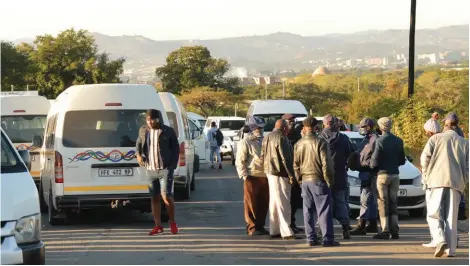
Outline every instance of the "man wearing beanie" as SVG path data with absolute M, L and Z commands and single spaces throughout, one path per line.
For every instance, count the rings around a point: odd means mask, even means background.
M 403 140 L 391 133 L 392 121 L 389 117 L 383 117 L 378 120 L 378 125 L 383 135 L 377 139 L 375 148 L 370 161 L 370 166 L 378 171 L 377 178 L 377 187 L 379 211 L 382 232 L 374 236 L 374 239 L 399 239 L 398 213 L 397 204 L 398 191 L 400 183 L 399 174 L 399 166 L 406 164 Z
M 266 235 L 270 233 L 264 228 L 266 218 L 269 208 L 269 189 L 268 180 L 264 172 L 263 163 L 261 159 L 261 151 L 263 136 L 263 129 L 265 125 L 264 121 L 257 117 L 251 117 L 248 122 L 251 133 L 248 133 L 240 143 L 236 161 L 236 166 L 239 177 L 244 180 L 244 213 L 246 224 L 247 234 L 251 236 L 256 235 Z

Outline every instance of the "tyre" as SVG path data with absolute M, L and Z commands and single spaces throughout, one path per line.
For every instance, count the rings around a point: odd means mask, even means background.
M 200 160 L 199 155 L 196 154 L 194 158 L 194 172 L 199 172 L 200 170 Z
M 195 191 L 195 173 L 193 173 L 193 177 L 191 182 L 190 189 L 191 191 Z
M 235 166 L 235 162 L 236 162 L 234 155 L 233 154 L 231 155 L 232 165 Z
M 49 224 L 54 225 L 58 225 L 63 223 L 65 221 L 62 219 L 57 217 L 58 213 L 55 209 L 53 203 L 53 199 L 52 192 L 50 189 L 49 193 L 48 202 L 48 220 Z
M 410 216 L 416 218 L 426 217 L 424 216 L 426 215 L 425 208 L 420 208 L 418 209 L 412 209 L 408 210 Z
M 43 189 L 42 182 L 40 181 L 38 190 L 39 198 L 40 207 L 41 213 L 47 213 L 48 211 L 48 207 L 46 203 L 44 198 L 44 194 Z
M 187 200 L 190 199 L 191 195 L 191 185 L 189 180 L 187 183 L 186 181 L 186 185 L 182 188 L 181 192 L 181 196 L 183 200 Z M 188 178 L 190 178 L 189 172 L 187 175 Z

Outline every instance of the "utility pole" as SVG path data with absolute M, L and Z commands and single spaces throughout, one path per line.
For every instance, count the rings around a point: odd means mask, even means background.
M 237 116 L 237 112 L 239 105 L 238 107 L 238 103 L 235 103 L 235 117 Z
M 11 90 L 13 93 L 14 89 L 14 85 L 11 85 Z
M 357 89 L 359 93 L 360 90 L 360 79 L 358 75 L 357 80 Z
M 408 94 L 409 99 L 413 96 L 414 92 L 414 70 L 415 64 L 414 66 L 415 58 L 415 34 L 416 12 L 416 0 L 411 0 L 411 8 L 410 21 L 409 42 L 409 67 Z

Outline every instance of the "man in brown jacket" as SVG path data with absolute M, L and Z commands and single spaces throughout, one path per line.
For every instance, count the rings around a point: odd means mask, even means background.
M 313 134 L 313 129 L 316 125 L 316 121 L 311 117 L 307 117 L 303 122 L 303 138 L 299 140 L 295 146 L 294 170 L 297 181 L 302 184 L 303 204 L 304 220 L 308 246 L 315 246 L 319 244 L 315 230 L 316 216 L 318 216 L 319 224 L 322 232 L 323 246 L 326 247 L 338 246 L 341 244 L 334 240 L 333 216 L 332 211 L 332 195 L 331 190 L 334 184 L 334 178 L 335 174 L 331 155 L 328 143 L 324 139 L 320 138 Z
M 263 165 L 261 158 L 261 150 L 263 138 L 263 129 L 265 125 L 264 121 L 256 117 L 251 117 L 249 120 L 250 133 L 240 142 L 236 160 L 236 166 L 238 174 L 244 181 L 244 209 L 247 233 L 249 236 L 258 235 L 266 235 L 270 233 L 264 228 L 265 222 L 269 207 L 269 191 L 268 180 L 264 172 Z
M 268 179 L 270 200 L 269 198 L 270 222 L 270 235 L 273 237 L 281 237 L 286 240 L 296 239 L 293 231 L 290 226 L 291 220 L 291 208 L 290 204 L 291 186 L 294 182 L 293 159 L 293 151 L 287 138 L 287 122 L 281 119 L 276 121 L 275 128 L 269 135 L 264 138 L 262 145 L 262 158 L 265 172 Z

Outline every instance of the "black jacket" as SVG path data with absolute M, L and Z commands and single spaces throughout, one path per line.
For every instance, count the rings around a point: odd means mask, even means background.
M 383 174 L 399 174 L 399 166 L 404 165 L 406 161 L 404 150 L 404 144 L 402 139 L 396 136 L 389 132 L 384 132 L 382 136 L 376 140 L 375 148 L 370 161 L 370 166 L 378 171 L 378 175 Z
M 294 178 L 293 159 L 293 147 L 289 143 L 289 141 L 283 134 L 279 129 L 274 129 L 271 133 L 264 137 L 262 144 L 261 157 L 264 166 L 264 170 L 267 175 L 271 175 L 283 177 L 287 178 L 290 177 Z
M 353 151 L 349 138 L 345 135 L 338 132 L 334 132 L 327 128 L 328 129 L 324 129 L 320 136 L 322 138 L 329 144 L 329 146 L 332 158 L 334 171 L 335 173 L 334 180 L 335 178 L 333 189 L 346 189 L 348 180 L 347 177 L 347 161 L 349 157 Z
M 176 169 L 179 159 L 179 142 L 174 129 L 165 125 L 161 125 L 162 132 L 159 137 L 159 144 L 160 154 L 163 164 L 164 169 L 172 170 Z M 150 140 L 149 137 L 149 128 L 146 126 L 142 126 L 139 131 L 139 135 L 136 144 L 136 153 L 143 157 L 145 161 L 149 158 L 148 145 Z

